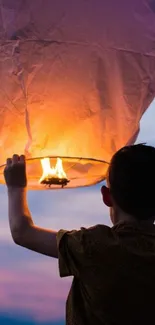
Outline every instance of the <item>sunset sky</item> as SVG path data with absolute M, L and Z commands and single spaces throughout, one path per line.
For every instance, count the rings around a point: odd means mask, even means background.
M 3 186 L 0 187 L 0 275 L 0 324 L 9 325 L 21 324 L 30 325 L 38 324 L 43 325 L 64 325 L 65 302 L 70 284 L 72 279 L 60 279 L 58 272 L 57 261 L 51 258 L 45 257 L 17 246 L 12 241 L 8 227 L 7 212 L 7 203 L 6 188 Z M 29 201 L 30 207 L 35 223 L 41 226 L 57 229 L 62 228 L 70 229 L 82 226 L 89 226 L 98 223 L 102 223 L 109 224 L 108 214 L 108 210 L 102 203 L 100 193 L 100 185 L 85 189 L 68 190 L 47 192 L 29 192 Z M 146 142 L 155 145 L 155 102 L 143 117 L 141 124 L 141 131 L 139 137 L 138 142 Z

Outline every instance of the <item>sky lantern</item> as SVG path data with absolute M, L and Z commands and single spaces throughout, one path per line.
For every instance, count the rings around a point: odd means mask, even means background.
M 138 135 L 140 119 L 154 98 L 155 94 L 155 0 L 64 0 L 1 0 L 0 5 L 0 183 L 4 183 L 3 172 L 6 159 L 14 153 L 26 155 L 27 163 L 28 187 L 32 189 L 68 188 L 96 184 L 105 178 L 111 156 L 120 148 L 125 145 L 134 143 Z

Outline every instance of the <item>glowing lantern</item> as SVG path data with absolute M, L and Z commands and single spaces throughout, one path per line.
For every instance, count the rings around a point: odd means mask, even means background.
M 64 186 L 69 187 L 83 186 L 94 184 L 104 179 L 111 156 L 118 148 L 135 141 L 139 130 L 139 121 L 153 99 L 155 95 L 155 10 L 154 1 L 148 0 L 62 0 L 1 0 L 0 7 L 0 118 L 0 183 L 4 183 L 3 170 L 6 158 L 15 153 L 21 154 L 25 153 L 28 160 L 27 170 L 29 188 L 42 189 Z

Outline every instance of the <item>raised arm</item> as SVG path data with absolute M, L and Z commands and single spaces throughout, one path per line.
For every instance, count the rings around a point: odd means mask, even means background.
M 53 257 L 58 257 L 57 240 L 57 232 L 53 230 L 49 230 L 38 227 L 34 225 L 28 206 L 27 199 L 27 189 L 26 166 L 25 157 L 23 156 L 14 155 L 12 158 L 7 159 L 6 167 L 4 171 L 4 175 L 8 191 L 8 203 L 9 221 L 12 237 L 15 243 L 19 245 L 42 254 Z

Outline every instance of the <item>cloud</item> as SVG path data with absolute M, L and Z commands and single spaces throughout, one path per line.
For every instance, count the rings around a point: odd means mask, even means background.
M 6 313 L 0 313 L 0 324 L 5 325 L 36 325 L 36 321 L 34 319 L 34 321 L 28 317 L 27 316 L 27 315 L 19 313 L 15 314 L 10 313 L 4 314 Z M 63 325 L 65 324 L 63 320 L 57 321 L 51 321 L 51 320 L 48 322 L 44 322 L 44 321 L 39 324 L 41 325 Z
M 137 142 L 147 142 L 148 144 L 155 145 L 155 130 L 154 126 L 155 116 L 155 100 L 154 100 L 146 112 L 143 116 L 141 120 L 140 127 L 140 132 L 139 136 L 137 140 Z
M 70 281 L 66 279 L 64 280 L 58 278 L 58 277 L 51 275 L 47 273 L 46 274 L 39 272 L 38 273 L 33 270 L 30 272 L 22 270 L 22 272 L 17 270 L 8 270 L 1 268 L 0 273 L 0 309 L 3 313 L 5 312 L 18 313 L 19 310 L 36 321 L 38 322 L 54 320 L 63 319 L 65 314 L 65 302 L 70 285 Z M 53 262 L 51 260 L 51 271 Z
M 69 229 L 74 228 L 80 228 L 80 226 L 89 226 L 96 223 L 108 223 L 108 209 L 103 205 L 99 188 L 95 187 L 91 191 L 87 190 L 83 191 L 79 191 L 75 190 L 71 193 L 71 191 L 61 192 L 49 192 L 45 194 L 41 194 L 41 192 L 36 194 L 38 199 L 37 209 L 36 211 L 35 204 L 35 194 L 34 197 L 34 201 L 30 200 L 30 206 L 34 216 L 35 222 L 41 225 L 45 225 L 51 228 L 53 227 L 57 229 L 61 228 L 65 228 Z

